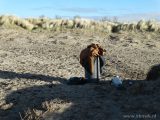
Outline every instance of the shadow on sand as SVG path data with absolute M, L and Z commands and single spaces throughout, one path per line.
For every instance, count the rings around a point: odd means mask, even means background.
M 30 79 L 38 80 L 50 82 L 54 81 L 58 81 L 62 83 L 66 82 L 66 79 L 64 78 L 50 76 L 46 75 L 38 74 L 24 73 L 18 73 L 10 71 L 4 71 L 0 70 L 0 78 L 5 79 L 12 79 L 16 78 L 21 79 L 21 78 Z
M 43 113 L 50 109 L 54 112 L 50 114 L 45 119 L 56 120 L 105 120 L 110 119 L 108 120 L 117 119 L 122 120 L 127 119 L 131 119 L 129 115 L 151 115 L 147 117 L 154 119 L 159 117 L 158 115 L 160 112 L 160 104 L 158 95 L 159 93 L 159 87 L 155 86 L 156 87 L 148 87 L 148 84 L 152 85 L 152 81 L 138 80 L 133 80 L 133 85 L 129 86 L 128 81 L 124 81 L 125 90 L 118 90 L 113 86 L 110 85 L 110 81 L 100 81 L 100 83 L 96 84 L 74 85 L 70 86 L 66 84 L 64 84 L 66 80 L 65 78 L 60 78 L 42 75 L 37 75 L 26 73 L 28 74 L 22 74 L 11 72 L 4 71 L 0 71 L 0 78 L 7 79 L 11 79 L 16 77 L 18 78 L 37 79 L 47 81 L 51 81 L 58 80 L 62 84 L 52 84 L 40 86 L 35 86 L 15 91 L 6 96 L 5 100 L 7 104 L 13 103 L 12 108 L 5 110 L 0 108 L 0 120 L 17 120 L 21 119 L 20 114 L 24 117 L 24 112 L 30 109 L 36 111 L 41 111 Z M 69 105 L 69 107 L 64 109 L 65 108 L 61 107 L 66 105 Z M 47 102 L 49 102 L 48 105 L 43 105 Z M 34 118 L 35 117 L 30 119 L 39 119 L 38 117 Z M 29 119 L 27 115 L 25 119 Z M 138 116 L 142 117 L 143 120 L 143 116 Z

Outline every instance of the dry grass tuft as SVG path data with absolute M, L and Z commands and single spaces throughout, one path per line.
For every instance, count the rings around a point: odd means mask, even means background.
M 43 116 L 42 118 L 43 114 L 43 111 L 34 109 L 33 110 L 29 109 L 25 112 L 25 116 L 24 117 L 20 114 L 21 119 L 26 120 L 42 120 Z

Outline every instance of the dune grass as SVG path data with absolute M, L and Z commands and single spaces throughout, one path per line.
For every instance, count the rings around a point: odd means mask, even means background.
M 25 29 L 32 30 L 34 27 L 34 25 L 28 21 L 24 19 L 14 16 L 8 16 L 2 15 L 4 16 L 0 16 L 0 25 L 8 26 L 12 26 L 15 25 L 21 27 Z
M 135 23 L 121 23 L 105 21 L 99 21 L 87 19 L 82 18 L 66 19 L 58 19 L 40 18 L 25 18 L 27 19 L 17 17 L 15 16 L 3 15 L 1 16 L 0 17 L 0 26 L 17 26 L 28 30 L 41 29 L 46 29 L 57 30 L 65 28 L 69 29 L 73 29 L 75 28 L 79 29 L 83 29 L 100 30 L 107 32 L 107 33 L 125 31 L 143 31 L 156 32 L 160 32 L 160 24 L 157 23 L 159 22 L 149 20 L 149 21 L 140 20 L 139 22 Z

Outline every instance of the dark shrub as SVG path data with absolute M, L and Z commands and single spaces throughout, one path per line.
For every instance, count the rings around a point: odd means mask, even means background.
M 148 73 L 147 72 L 147 76 L 146 79 L 149 80 L 158 80 L 156 79 L 160 78 L 160 64 L 152 66 Z

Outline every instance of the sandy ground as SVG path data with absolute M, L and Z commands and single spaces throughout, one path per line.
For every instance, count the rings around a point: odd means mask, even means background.
M 160 81 L 147 81 L 145 80 L 147 72 L 152 65 L 160 63 L 160 34 L 156 33 L 145 33 L 125 32 L 108 34 L 99 32 L 93 32 L 82 30 L 66 30 L 59 32 L 39 30 L 31 32 L 21 29 L 12 29 L 0 28 L 0 109 L 0 120 L 18 120 L 22 118 L 27 119 L 66 120 L 100 120 L 147 119 L 159 119 L 160 107 L 160 89 L 159 91 Z M 83 76 L 84 74 L 83 68 L 79 65 L 79 55 L 81 50 L 89 44 L 95 42 L 99 42 L 107 51 L 105 56 L 106 62 L 101 82 L 98 84 L 74 85 L 70 86 L 66 84 L 68 78 L 76 76 Z M 118 90 L 113 86 L 110 85 L 109 80 L 115 75 L 119 75 L 123 79 L 125 79 L 124 84 L 126 88 L 125 90 Z M 127 80 L 134 80 L 133 85 L 129 86 Z

